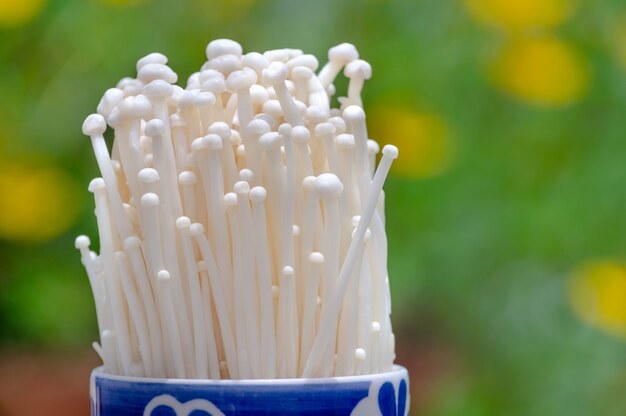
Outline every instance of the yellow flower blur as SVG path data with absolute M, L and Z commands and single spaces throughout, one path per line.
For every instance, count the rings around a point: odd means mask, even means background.
M 2 198 L 0 205 L 0 238 L 12 240 L 35 242 L 41 242 L 54 238 L 68 229 L 76 220 L 81 210 L 80 190 L 73 179 L 63 172 L 53 168 L 41 168 L 24 165 L 22 166 L 13 166 L 0 170 L 0 194 Z
M 0 0 L 0 27 L 10 28 L 19 26 L 28 22 L 39 14 L 42 10 L 45 4 L 45 0 Z
M 585 322 L 614 335 L 626 336 L 626 264 L 610 261 L 596 261 L 584 264 L 575 271 L 570 282 L 569 299 L 575 313 Z
M 571 0 L 465 0 L 465 4 L 473 17 L 480 22 L 505 29 L 515 31 L 536 27 L 547 28 L 556 26 L 564 21 L 571 13 L 573 7 Z
M 428 112 L 420 112 L 406 107 L 390 106 L 379 106 L 368 112 L 369 135 L 383 145 L 388 143 L 396 145 L 400 151 L 400 157 L 393 163 L 391 173 L 397 176 L 413 178 L 423 178 L 432 177 L 444 172 L 451 162 L 452 150 L 448 128 L 444 121 L 438 115 Z
M 587 62 L 577 51 L 573 46 L 554 37 L 526 37 L 515 40 L 509 44 L 501 51 L 492 68 L 492 78 L 495 84 L 504 91 L 521 100 L 534 104 L 546 106 L 560 106 L 575 102 L 581 99 L 587 91 L 590 79 L 590 74 Z

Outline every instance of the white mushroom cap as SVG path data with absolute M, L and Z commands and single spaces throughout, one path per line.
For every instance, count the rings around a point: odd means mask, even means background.
M 141 202 L 141 206 L 145 208 L 155 207 L 159 205 L 160 201 L 159 196 L 153 193 L 147 193 L 143 195 L 142 196 L 140 202 Z M 158 273 L 160 274 L 165 271 L 163 270 Z
M 328 59 L 333 62 L 336 62 L 340 64 L 344 65 L 351 61 L 355 60 L 359 58 L 359 54 L 355 46 L 349 43 L 343 43 L 333 47 L 329 49 L 328 54 Z
M 205 51 L 208 61 L 218 57 L 225 55 L 230 55 L 241 56 L 243 52 L 242 46 L 238 42 L 228 39 L 217 39 L 210 42 L 207 46 Z
M 114 129 L 118 127 L 123 124 L 126 119 L 126 115 L 122 113 L 119 109 L 119 106 L 116 106 L 111 112 L 106 119 L 107 123 Z
M 184 171 L 179 174 L 178 179 L 178 183 L 182 185 L 191 185 L 197 183 L 197 178 L 196 174 L 192 171 Z
M 189 228 L 191 224 L 191 222 L 190 218 L 185 216 L 180 216 L 182 217 L 178 217 L 175 222 L 176 226 L 178 229 Z
M 154 52 L 147 55 L 141 58 L 137 61 L 136 65 L 137 73 L 144 65 L 154 63 L 161 64 L 167 64 L 168 58 L 164 55 L 158 52 Z
M 363 60 L 357 59 L 347 64 L 344 69 L 344 75 L 349 78 L 361 78 L 367 80 L 371 78 L 372 74 L 372 70 L 371 65 L 367 62 Z
M 368 153 L 369 152 L 374 154 L 378 154 L 380 151 L 380 145 L 374 140 L 368 139 L 367 144 Z
M 313 76 L 314 75 L 313 70 L 305 66 L 296 66 L 291 69 L 291 77 L 294 81 L 297 80 L 310 80 Z
M 103 116 L 99 114 L 90 114 L 85 120 L 82 126 L 82 130 L 83 134 L 88 136 L 99 135 L 103 134 L 106 129 L 106 122 Z
M 140 68 L 137 74 L 137 79 L 146 84 L 152 81 L 157 79 L 161 79 L 166 81 L 171 84 L 176 83 L 178 79 L 177 75 L 171 68 L 166 65 L 158 63 L 148 63 Z
M 131 117 L 141 117 L 145 116 L 151 112 L 152 107 L 150 101 L 143 95 L 138 95 L 136 96 L 126 97 L 117 107 L 120 111 L 124 115 Z
M 242 60 L 242 64 L 255 70 L 260 77 L 263 70 L 268 67 L 270 63 L 268 59 L 263 55 L 257 52 L 252 52 L 243 56 Z
M 193 100 L 193 104 L 200 107 L 213 106 L 215 103 L 216 99 L 214 94 L 213 93 L 204 91 L 205 92 L 200 92 L 195 95 Z
M 335 127 L 338 134 L 345 133 L 347 127 L 345 122 L 342 117 L 338 116 L 333 116 L 335 117 L 331 117 L 328 121 L 332 123 Z
M 226 81 L 226 87 L 229 92 L 234 93 L 240 90 L 248 89 L 257 82 L 257 73 L 252 69 L 247 67 L 243 69 L 244 70 L 231 72 Z
M 124 98 L 124 91 L 119 88 L 109 88 L 103 95 L 97 107 L 97 112 L 103 116 L 107 117 L 116 105 L 117 106 Z
M 220 72 L 214 69 L 206 69 L 199 72 L 199 81 L 202 83 L 213 77 L 218 77 L 222 79 L 223 80 L 224 79 L 224 75 Z
M 292 135 L 292 140 L 297 143 L 303 143 L 309 140 L 310 136 L 310 132 L 309 131 L 306 127 L 302 126 L 294 126 L 291 133 Z
M 355 105 L 349 105 L 343 112 L 343 117 L 346 122 L 355 121 L 361 121 L 365 120 L 365 113 L 363 109 L 359 106 Z
M 131 77 L 123 77 L 116 85 L 116 87 L 123 90 L 129 85 L 136 82 L 137 80 Z
M 234 184 L 233 189 L 235 193 L 247 195 L 250 191 L 250 187 L 248 182 L 244 181 L 239 181 Z
M 396 146 L 392 145 L 385 145 L 382 151 L 383 155 L 392 159 L 396 159 L 398 156 L 398 149 Z
M 262 149 L 267 150 L 280 147 L 282 137 L 279 133 L 275 132 L 269 132 L 262 135 L 259 139 L 259 143 Z
M 268 85 L 273 86 L 285 81 L 288 75 L 288 67 L 284 63 L 280 62 L 272 62 L 269 67 L 263 70 L 263 82 Z
M 204 233 L 204 226 L 200 223 L 195 223 L 190 226 L 190 232 L 192 236 L 200 235 L 200 234 Z M 206 264 L 205 265 L 204 263 L 203 268 L 206 268 Z
M 196 91 L 182 90 L 178 96 L 177 95 L 178 101 L 178 106 L 181 108 L 187 108 L 193 106 L 197 93 Z
M 212 77 L 206 80 L 202 85 L 202 89 L 211 92 L 216 95 L 222 93 L 226 91 L 226 83 L 222 75 L 222 78 L 218 77 Z
M 345 134 L 340 134 L 336 137 L 335 141 L 338 148 L 343 149 L 350 149 L 354 148 L 355 144 L 355 142 L 354 135 L 350 134 L 347 134 L 343 133 Z
M 118 82 L 117 87 L 123 90 L 126 97 L 130 96 L 134 96 L 140 94 L 143 89 L 144 83 L 136 79 L 128 77 L 126 77 Z
M 219 150 L 223 148 L 223 143 L 222 139 L 219 135 L 215 134 L 208 134 L 202 138 L 202 141 L 208 149 L 215 150 Z
M 284 49 L 276 49 L 274 50 L 269 50 L 263 53 L 264 57 L 271 63 L 272 62 L 286 62 L 291 58 L 289 53 L 288 50 Z
M 260 136 L 271 131 L 270 124 L 266 120 L 259 118 L 255 118 L 248 124 L 247 129 L 250 133 Z
M 254 106 L 258 105 L 262 105 L 264 103 L 269 99 L 269 95 L 265 87 L 257 84 L 253 84 L 250 88 L 251 101 Z
M 286 137 L 291 137 L 291 135 L 293 128 L 289 123 L 283 123 L 278 127 L 278 131 L 280 135 L 284 136 L 282 137 L 288 136 Z
M 323 173 L 316 177 L 315 184 L 315 190 L 319 197 L 325 199 L 332 198 L 336 198 L 340 197 L 344 189 L 343 185 L 339 179 L 335 174 L 329 173 Z
M 194 153 L 199 151 L 208 147 L 208 143 L 204 140 L 204 137 L 201 137 L 194 139 L 191 144 L 190 149 Z
M 223 140 L 230 138 L 232 131 L 229 125 L 224 122 L 219 121 L 213 123 L 209 126 L 208 133 L 217 135 Z
M 317 124 L 315 128 L 315 135 L 319 137 L 320 136 L 325 136 L 334 134 L 335 130 L 335 126 L 331 123 L 327 122 L 324 122 Z
M 164 80 L 160 79 L 155 79 L 149 83 L 144 87 L 143 94 L 147 97 L 151 99 L 161 99 L 170 97 L 174 92 L 174 86 L 168 82 Z
M 298 67 L 304 67 L 308 68 L 312 71 L 316 71 L 319 66 L 319 62 L 317 58 L 313 55 L 309 54 L 304 54 L 293 58 L 286 62 L 286 65 L 291 69 Z
M 85 235 L 81 235 L 75 238 L 75 247 L 78 249 L 85 248 L 89 248 L 89 247 L 91 243 L 89 237 Z
M 106 188 L 106 185 L 104 179 L 100 177 L 99 177 L 92 179 L 89 184 L 88 187 L 89 192 L 94 192 L 97 190 Z
M 260 113 L 256 115 L 255 116 L 253 120 L 257 120 L 257 119 L 262 121 L 269 125 L 270 129 L 274 129 L 274 128 L 277 124 L 276 119 L 269 114 L 265 113 Z
M 129 236 L 124 240 L 123 244 L 124 250 L 130 250 L 138 248 L 141 246 L 141 240 L 139 237 L 135 236 Z
M 239 56 L 231 54 L 222 55 L 209 60 L 206 65 L 203 69 L 213 69 L 218 71 L 222 73 L 226 76 L 232 72 L 238 70 L 242 68 L 241 60 Z
M 186 89 L 200 89 L 201 87 L 202 82 L 200 80 L 200 72 L 195 72 L 189 76 L 186 83 Z
M 233 206 L 237 204 L 237 194 L 233 192 L 229 192 L 224 195 L 224 204 L 226 207 Z
M 268 100 L 263 104 L 262 108 L 262 112 L 270 115 L 276 118 L 282 116 L 283 114 L 282 108 L 279 101 L 277 100 Z
M 250 191 L 249 195 L 252 202 L 262 202 L 266 199 L 267 193 L 266 189 L 264 187 L 260 186 L 254 186 Z
M 146 136 L 151 137 L 162 136 L 165 131 L 165 126 L 163 122 L 159 119 L 150 119 L 146 124 L 144 128 L 144 132 Z
M 143 183 L 154 183 L 159 181 L 160 180 L 160 176 L 157 170 L 152 168 L 143 168 L 138 172 L 137 176 L 139 181 Z
M 316 252 L 312 252 L 309 257 L 309 261 L 316 264 L 322 264 L 324 261 L 324 257 L 322 253 Z

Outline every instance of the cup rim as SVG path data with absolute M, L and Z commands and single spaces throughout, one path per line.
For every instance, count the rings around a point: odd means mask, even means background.
M 408 377 L 408 370 L 404 367 L 400 365 L 394 364 L 391 370 L 379 373 L 350 376 L 323 377 L 317 378 L 287 378 L 265 379 L 223 379 L 219 380 L 209 379 L 196 379 L 156 378 L 116 375 L 104 372 L 104 366 L 95 367 L 92 371 L 92 377 L 106 379 L 123 382 L 137 383 L 168 384 L 214 385 L 219 386 L 230 385 L 228 386 L 256 385 L 305 384 L 330 384 L 345 383 L 368 382 L 378 379 L 388 380 L 389 378 L 400 377 Z

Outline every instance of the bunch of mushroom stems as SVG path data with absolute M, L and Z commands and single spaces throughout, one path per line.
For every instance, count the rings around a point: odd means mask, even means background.
M 398 150 L 393 145 L 384 146 L 377 166 L 378 144 L 368 137 L 361 95 L 364 82 L 371 77 L 371 67 L 349 43 L 330 48 L 327 63 L 318 71 L 318 59 L 295 48 L 245 53 L 237 42 L 221 39 L 210 42 L 206 49 L 207 63 L 189 77 L 185 88 L 175 85 L 178 77 L 163 54 L 152 53 L 137 61 L 137 78 L 125 78 L 104 94 L 95 113 L 86 118 L 82 132 L 90 137 L 101 176 L 92 180 L 88 190 L 94 194 L 100 253 L 91 252 L 89 239 L 82 235 L 75 239 L 93 291 L 101 340 L 93 344 L 109 373 L 127 376 L 214 379 L 257 379 L 344 376 L 390 371 L 395 359 L 388 277 L 383 184 Z M 347 96 L 337 98 L 338 108 L 332 106 L 333 83 L 341 70 L 349 80 Z M 110 152 L 104 136 L 108 125 L 112 130 L 113 143 Z

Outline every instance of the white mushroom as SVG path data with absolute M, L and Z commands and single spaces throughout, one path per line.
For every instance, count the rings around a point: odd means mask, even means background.
M 354 45 L 347 43 L 343 43 L 329 49 L 328 56 L 329 62 L 323 67 L 318 75 L 319 80 L 323 87 L 325 88 L 332 83 L 343 67 L 350 62 L 359 58 L 358 52 Z
M 259 79 L 262 77 L 262 71 L 269 66 L 270 62 L 265 56 L 257 52 L 252 52 L 243 56 L 242 61 L 243 66 L 252 68 L 256 72 Z
M 207 46 L 205 52 L 206 52 L 207 60 L 209 60 L 225 55 L 229 55 L 242 56 L 242 46 L 238 42 L 228 39 L 217 39 L 210 42 Z
M 97 107 L 97 112 L 105 118 L 109 116 L 114 107 L 118 105 L 124 98 L 124 91 L 119 88 L 109 88 L 104 94 L 99 103 Z
M 269 67 L 263 70 L 263 82 L 268 85 L 273 87 L 279 100 L 287 122 L 293 125 L 303 125 L 304 121 L 301 116 L 292 96 L 289 92 L 285 80 L 287 79 L 288 69 L 284 63 L 278 62 L 272 62 Z
M 290 70 L 296 67 L 307 67 L 312 71 L 316 71 L 319 66 L 319 62 L 317 58 L 313 55 L 309 54 L 303 54 L 290 59 L 286 64 Z
M 117 84 L 116 87 L 123 90 L 125 97 L 138 95 L 142 92 L 144 84 L 140 81 L 136 79 L 129 77 L 122 78 Z
M 154 63 L 166 65 L 169 59 L 164 55 L 158 52 L 154 52 L 147 55 L 139 59 L 136 64 L 136 68 L 137 72 L 145 65 Z
M 349 63 L 344 69 L 344 75 L 349 78 L 349 82 L 347 98 L 342 104 L 344 108 L 350 105 L 356 105 L 363 107 L 361 96 L 361 92 L 365 81 L 370 79 L 372 75 L 372 69 L 369 63 L 363 60 L 358 59 Z
M 145 84 L 157 79 L 161 79 L 173 85 L 178 79 L 177 75 L 171 68 L 164 64 L 158 63 L 147 63 L 141 67 L 138 71 L 137 75 L 137 79 Z
M 296 99 L 308 105 L 308 100 L 310 92 L 310 87 L 309 89 L 310 82 L 314 75 L 312 70 L 305 66 L 296 66 L 291 69 L 291 77 L 294 83 L 295 90 L 294 93 Z
M 237 94 L 237 109 L 240 127 L 244 130 L 253 118 L 253 112 L 250 94 L 250 87 L 256 83 L 257 79 L 257 73 L 252 69 L 247 67 L 242 70 L 232 72 L 228 77 L 226 81 L 227 90 L 232 94 Z
M 226 55 L 222 55 L 209 60 L 203 65 L 202 70 L 213 69 L 222 73 L 226 77 L 232 72 L 242 69 L 241 57 L 233 54 L 228 54 Z

